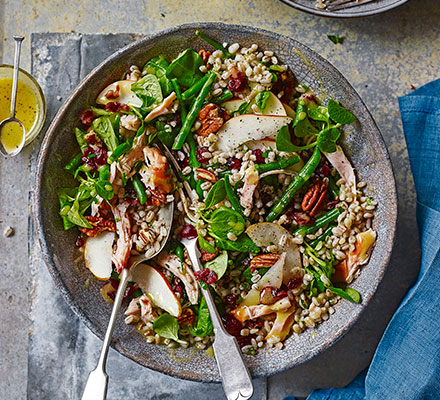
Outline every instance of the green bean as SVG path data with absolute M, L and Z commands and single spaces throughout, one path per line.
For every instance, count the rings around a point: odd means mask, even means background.
M 232 187 L 229 180 L 229 174 L 228 174 L 224 176 L 225 184 L 225 188 L 227 196 L 232 206 L 232 208 L 243 216 L 244 216 L 242 208 L 240 204 L 239 199 L 236 193 Z
M 332 225 L 330 225 L 320 236 L 311 242 L 310 241 L 310 245 L 313 249 L 314 248 L 322 241 L 326 241 L 324 240 L 332 233 L 332 229 L 336 226 Z
M 116 160 L 120 158 L 119 157 L 126 153 L 130 150 L 132 145 L 131 145 L 130 141 L 125 141 L 127 142 L 122 143 L 116 147 L 116 148 L 111 154 L 108 158 L 108 163 L 112 164 L 111 163 Z
M 74 172 L 81 164 L 82 153 L 78 153 L 77 155 L 70 160 L 64 168 L 66 170 L 69 172 L 74 173 Z
M 204 182 L 200 179 L 199 178 L 196 182 L 196 189 L 195 189 L 197 194 L 198 194 L 200 200 L 202 200 L 204 195 L 203 190 L 201 186 L 203 183 Z
M 228 58 L 232 58 L 232 54 L 224 47 L 221 44 L 210 38 L 203 33 L 198 30 L 196 32 L 197 37 L 198 36 L 209 44 L 216 49 L 221 50 L 226 57 Z
M 147 197 L 144 186 L 143 185 L 138 176 L 139 175 L 134 175 L 132 178 L 133 186 L 137 194 L 140 204 L 145 204 Z
M 339 197 L 339 188 L 335 182 L 334 178 L 330 175 L 328 177 L 328 188 L 330 191 L 330 192 L 335 199 Z
M 324 214 L 320 217 L 316 219 L 315 223 L 311 225 L 302 227 L 297 229 L 293 234 L 295 235 L 300 234 L 304 236 L 308 234 L 312 234 L 320 228 L 324 226 L 338 218 L 338 216 L 342 213 L 343 209 L 341 208 L 334 208 Z
M 120 114 L 117 114 L 114 121 L 113 126 L 115 134 L 119 141 L 121 142 L 123 139 L 120 133 L 120 121 L 121 117 Z
M 208 74 L 208 78 L 202 88 L 190 110 L 184 123 L 183 123 L 178 135 L 177 136 L 172 147 L 173 150 L 180 150 L 183 146 L 183 145 L 191 131 L 191 129 L 202 107 L 204 101 L 216 77 L 216 73 L 211 70 Z
M 216 97 L 211 98 L 210 101 L 211 103 L 219 105 L 233 98 L 234 96 L 232 92 L 228 89 L 226 89 L 222 94 Z
M 186 107 L 182 97 L 177 78 L 175 78 L 171 80 L 172 85 L 176 94 L 177 99 L 179 103 L 181 115 L 181 123 L 183 124 L 186 118 L 187 113 L 186 111 Z
M 196 142 L 192 134 L 193 133 L 190 133 L 187 139 L 187 143 L 188 143 L 190 148 L 189 159 L 189 165 L 193 168 L 197 168 L 201 166 L 200 162 L 197 159 L 197 154 L 196 156 L 197 151 L 197 147 Z
M 205 75 L 197 81 L 189 88 L 184 92 L 182 94 L 182 99 L 185 101 L 189 99 L 194 95 L 199 92 L 207 80 L 209 75 Z
M 279 160 L 274 162 L 263 164 L 255 164 L 255 168 L 260 174 L 263 173 L 274 170 L 278 170 L 286 168 L 299 162 L 301 157 L 297 156 L 296 157 L 290 158 L 282 158 Z
M 291 183 L 288 187 L 284 192 L 282 196 L 272 208 L 269 213 L 266 217 L 266 221 L 272 222 L 281 214 L 291 201 L 296 193 L 304 184 L 310 177 L 311 175 L 317 167 L 319 163 L 321 155 L 318 147 L 316 147 L 312 155 L 301 171 L 296 175 Z

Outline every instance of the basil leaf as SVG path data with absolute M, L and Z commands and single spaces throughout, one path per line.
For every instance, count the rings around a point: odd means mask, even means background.
M 220 207 L 215 210 L 211 215 L 209 220 L 210 226 L 209 228 L 210 232 L 214 233 L 216 237 L 223 239 L 228 239 L 227 237 L 228 233 L 232 233 L 238 237 L 242 234 L 246 227 L 245 221 L 241 214 L 234 210 L 230 208 L 224 207 Z
M 342 124 L 349 124 L 353 123 L 356 119 L 356 117 L 349 111 L 343 107 L 336 101 L 332 99 L 330 99 L 328 103 L 328 112 L 331 119 L 337 123 Z
M 322 131 L 318 134 L 317 140 L 317 144 L 320 149 L 321 150 L 328 153 L 332 153 L 336 151 L 336 142 L 340 136 L 341 133 L 340 133 L 339 129 L 335 128 L 330 128 Z
M 345 38 L 335 35 L 327 35 L 328 39 L 332 41 L 334 44 L 338 44 L 338 43 L 342 44 L 344 39 Z
M 255 102 L 258 107 L 263 114 L 264 114 L 264 111 L 267 105 L 266 103 L 270 96 L 270 91 L 265 91 L 258 93 L 255 98 Z
M 238 237 L 236 241 L 227 240 L 215 237 L 215 242 L 217 247 L 221 249 L 233 251 L 247 252 L 252 253 L 258 253 L 260 250 L 246 234 L 242 234 L 242 235 Z
M 162 91 L 158 78 L 152 74 L 147 74 L 139 80 L 131 85 L 131 89 L 139 99 L 143 100 L 143 104 L 142 108 L 146 111 L 149 111 L 162 102 L 163 98 Z
M 209 269 L 217 274 L 218 279 L 220 279 L 225 273 L 227 269 L 228 265 L 228 255 L 227 251 L 222 251 L 217 257 L 212 260 L 205 263 L 204 267 Z
M 178 336 L 178 332 L 179 326 L 177 319 L 170 314 L 164 313 L 155 320 L 153 324 L 153 330 L 162 337 L 170 339 L 177 341 L 179 340 Z
M 289 129 L 287 125 L 282 127 L 278 133 L 276 139 L 276 147 L 278 151 L 288 152 L 290 153 L 304 150 L 309 149 L 315 146 L 316 142 L 310 144 L 305 146 L 297 146 L 292 143 Z
M 199 54 L 191 49 L 187 49 L 172 62 L 167 69 L 166 74 L 167 78 L 171 80 L 175 77 L 178 81 L 179 85 L 188 88 L 192 86 L 196 81 L 202 77 L 202 73 L 200 72 L 199 67 L 203 65 L 203 61 Z
M 330 118 L 328 113 L 328 109 L 326 107 L 320 106 L 317 106 L 313 107 L 308 107 L 307 113 L 310 118 L 317 121 L 322 121 L 328 123 Z
M 204 297 L 202 297 L 199 308 L 198 313 L 197 324 L 195 328 L 189 328 L 190 332 L 195 336 L 203 337 L 206 336 L 211 336 L 214 334 L 213 330 L 213 326 L 210 318 L 209 311 L 206 304 Z
M 215 253 L 216 251 L 215 247 L 208 242 L 198 231 L 198 241 L 199 245 L 203 250 L 208 252 L 209 253 Z
M 225 185 L 224 179 L 221 179 L 215 183 L 211 188 L 206 197 L 205 202 L 205 209 L 209 209 L 222 201 L 226 198 L 226 194 Z
M 119 142 L 114 131 L 113 124 L 110 118 L 106 116 L 102 116 L 94 120 L 92 124 L 91 128 L 99 137 L 103 141 L 106 146 L 108 150 L 113 152 L 119 144 Z
M 173 90 L 172 84 L 165 74 L 169 65 L 168 61 L 163 56 L 159 56 L 154 58 L 147 62 L 142 71 L 148 74 L 152 74 L 156 76 L 160 84 L 162 90 L 163 96 L 168 96 Z
M 361 299 L 361 297 L 359 293 L 354 289 L 350 288 L 346 288 L 346 290 L 343 289 L 330 286 L 330 287 L 327 288 L 333 293 L 345 299 L 355 303 L 360 303 Z

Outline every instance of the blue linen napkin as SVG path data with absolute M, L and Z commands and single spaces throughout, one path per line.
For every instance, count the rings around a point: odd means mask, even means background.
M 369 400 L 373 399 L 420 400 L 440 399 L 440 204 L 440 78 L 398 99 L 417 196 L 417 220 L 422 251 L 421 269 L 417 281 L 408 293 L 395 313 L 383 335 L 368 371 L 364 371 L 348 387 L 337 389 L 315 390 L 306 400 Z

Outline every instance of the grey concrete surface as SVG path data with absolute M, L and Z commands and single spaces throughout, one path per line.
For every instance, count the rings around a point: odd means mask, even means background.
M 292 9 L 277 1 L 258 0 L 251 2 L 230 0 L 212 1 L 210 6 L 201 0 L 191 2 L 171 1 L 116 2 L 109 0 L 97 3 L 90 0 L 75 2 L 48 0 L 25 1 L 0 0 L 0 62 L 11 63 L 13 51 L 11 38 L 14 33 L 23 33 L 28 39 L 23 50 L 23 66 L 29 70 L 31 63 L 30 32 L 126 32 L 149 33 L 180 23 L 195 21 L 218 21 L 254 25 L 292 36 L 318 51 L 338 68 L 360 93 L 379 125 L 392 157 L 399 189 L 400 211 L 398 236 L 392 262 L 377 295 L 357 325 L 340 341 L 321 356 L 288 372 L 269 378 L 267 388 L 267 399 L 280 399 L 287 394 L 303 395 L 314 388 L 345 384 L 368 364 L 382 332 L 394 309 L 417 273 L 418 259 L 417 233 L 414 221 L 414 206 L 415 198 L 399 116 L 396 97 L 409 91 L 411 84 L 418 86 L 438 77 L 440 56 L 440 6 L 437 0 L 413 0 L 401 8 L 379 16 L 354 20 L 332 20 L 311 16 Z M 31 321 L 30 312 L 35 287 L 30 265 L 39 257 L 32 230 L 32 221 L 29 215 L 30 195 L 33 167 L 38 149 L 38 141 L 30 145 L 17 158 L 0 161 L 0 243 L 2 278 L 0 282 L 0 399 L 26 399 L 28 368 L 28 334 L 44 324 L 44 320 Z M 58 353 L 59 346 L 69 344 L 65 337 L 54 335 L 51 340 L 55 347 L 50 348 L 49 343 L 41 343 L 51 357 L 33 366 L 28 373 L 32 379 L 40 368 L 50 375 L 66 377 L 75 366 L 65 355 Z M 342 45 L 334 45 L 327 39 L 326 34 L 338 34 L 346 38 Z M 63 381 L 60 385 L 67 394 L 60 398 L 77 398 L 68 382 Z M 52 113 L 59 107 L 59 101 L 52 96 L 47 100 Z M 2 232 L 8 226 L 15 227 L 15 236 L 8 238 L 3 237 Z M 65 307 L 53 310 L 68 318 Z M 41 277 L 45 283 L 50 284 L 47 273 L 43 270 Z M 47 309 L 46 320 L 53 318 Z M 35 383 L 43 388 L 44 381 Z M 33 302 L 36 311 L 39 302 Z M 179 398 L 170 395 L 161 398 Z M 207 396 L 216 397 L 211 391 Z

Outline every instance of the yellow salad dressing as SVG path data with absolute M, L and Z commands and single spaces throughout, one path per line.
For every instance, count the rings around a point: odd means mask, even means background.
M 16 113 L 15 118 L 19 119 L 23 124 L 25 128 L 26 134 L 28 134 L 37 120 L 39 109 L 36 96 L 31 89 L 27 85 L 20 81 L 19 80 L 17 90 Z M 22 127 L 17 123 L 7 123 L 2 130 L 0 139 L 6 151 L 10 153 L 20 145 L 22 137 Z M 12 78 L 0 78 L 0 122 L 10 117 L 10 108 L 12 84 Z

